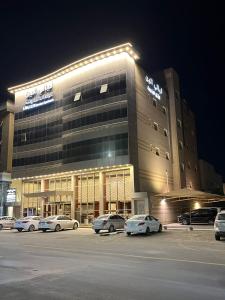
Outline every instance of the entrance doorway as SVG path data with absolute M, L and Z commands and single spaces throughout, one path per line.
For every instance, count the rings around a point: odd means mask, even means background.
M 69 202 L 65 203 L 45 203 L 43 207 L 43 217 L 46 217 L 54 215 L 66 215 L 70 217 L 71 217 L 71 203 Z

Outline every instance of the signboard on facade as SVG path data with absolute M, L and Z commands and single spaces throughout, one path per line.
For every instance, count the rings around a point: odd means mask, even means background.
M 28 91 L 26 95 L 26 102 L 24 108 L 23 106 L 23 110 L 28 110 L 34 108 L 50 103 L 54 101 L 53 92 L 53 86 L 52 82 L 50 82 L 45 84 Z
M 157 99 L 160 100 L 161 98 L 161 96 L 163 92 L 162 88 L 160 87 L 158 83 L 155 82 L 153 78 L 146 76 L 145 75 L 145 80 L 147 84 L 147 88 L 148 92 L 152 95 Z
M 8 189 L 7 192 L 6 202 L 9 203 L 9 202 L 12 203 L 16 202 L 16 189 Z

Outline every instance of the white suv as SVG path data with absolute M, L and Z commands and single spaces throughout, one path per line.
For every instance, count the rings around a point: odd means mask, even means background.
M 219 212 L 216 217 L 214 225 L 215 234 L 215 238 L 216 240 L 220 240 L 220 237 L 225 237 L 225 210 L 223 210 Z

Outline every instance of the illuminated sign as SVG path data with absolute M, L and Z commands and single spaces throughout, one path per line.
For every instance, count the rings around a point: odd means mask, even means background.
M 6 202 L 16 202 L 16 189 L 8 189 L 7 191 L 7 195 Z
M 53 87 L 52 83 L 48 83 L 32 90 L 28 91 L 26 95 L 26 102 L 24 108 L 23 106 L 23 110 L 27 110 L 41 106 L 49 103 L 54 102 L 53 91 Z
M 161 99 L 161 96 L 163 92 L 162 88 L 158 85 L 160 84 L 155 83 L 153 78 L 151 78 L 147 76 L 146 75 L 145 80 L 147 84 L 147 89 L 151 95 L 152 95 L 159 100 Z

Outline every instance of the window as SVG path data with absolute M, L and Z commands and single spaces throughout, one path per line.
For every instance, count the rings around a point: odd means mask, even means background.
M 22 133 L 21 136 L 21 142 L 26 142 L 27 140 L 27 138 L 26 133 Z
M 168 130 L 164 128 L 164 136 L 166 136 L 167 138 L 168 134 Z
M 159 148 L 156 148 L 155 151 L 156 151 L 156 155 L 159 156 L 160 155 L 160 151 Z
M 181 169 L 183 172 L 185 168 L 184 163 L 181 163 Z
M 180 119 L 177 119 L 177 125 L 180 129 L 182 127 L 182 123 Z
M 74 101 L 79 101 L 81 97 L 81 92 L 78 92 L 75 94 Z
M 156 131 L 158 130 L 158 125 L 155 121 L 153 125 L 153 126 Z
M 166 155 L 166 159 L 169 160 L 170 159 L 169 154 L 167 151 L 165 154 Z
M 153 106 L 157 107 L 157 102 L 154 98 L 153 101 Z
M 101 84 L 100 93 L 106 93 L 108 89 L 108 84 L 103 84 L 102 86 Z

